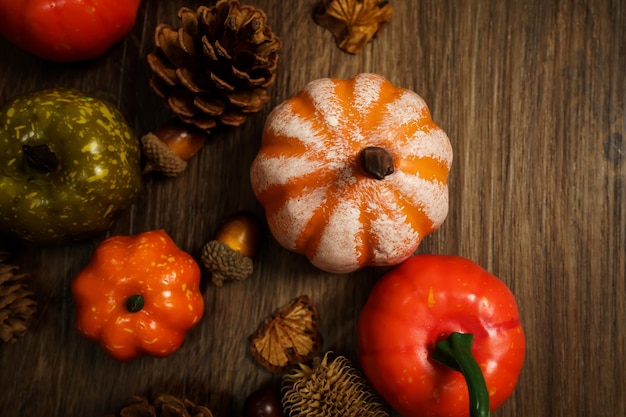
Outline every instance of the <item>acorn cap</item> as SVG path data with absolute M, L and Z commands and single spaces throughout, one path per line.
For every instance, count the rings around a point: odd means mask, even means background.
M 152 133 L 146 133 L 141 139 L 141 144 L 142 150 L 147 160 L 147 164 L 144 173 L 154 170 L 160 172 L 169 177 L 175 177 L 184 171 L 187 166 L 187 162 L 181 158 L 162 141 L 159 137 Z
M 211 280 L 217 286 L 222 286 L 224 280 L 244 280 L 253 273 L 253 260 L 239 252 L 232 249 L 224 243 L 216 240 L 211 240 L 204 246 L 201 257 L 203 263 L 206 268 L 212 275 Z

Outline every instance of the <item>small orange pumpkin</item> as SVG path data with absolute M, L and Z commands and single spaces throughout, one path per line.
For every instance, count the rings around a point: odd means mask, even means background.
M 251 183 L 254 193 L 264 208 L 271 233 L 283 247 L 306 256 L 317 268 L 334 273 L 347 273 L 366 266 L 388 266 L 398 264 L 413 254 L 424 237 L 439 227 L 446 218 L 448 210 L 447 179 L 452 161 L 452 149 L 446 133 L 433 123 L 428 107 L 422 98 L 412 91 L 396 87 L 380 75 L 360 74 L 350 80 L 320 79 L 308 84 L 303 91 L 274 108 L 267 118 L 259 151 L 251 167 Z

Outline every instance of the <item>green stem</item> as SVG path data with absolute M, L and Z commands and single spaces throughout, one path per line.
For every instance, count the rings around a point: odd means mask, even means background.
M 29 165 L 38 170 L 45 173 L 50 173 L 56 171 L 59 165 L 58 159 L 55 153 L 45 144 L 43 144 L 32 146 L 25 144 L 21 147 L 26 160 Z
M 128 297 L 125 304 L 127 311 L 131 313 L 135 313 L 141 310 L 143 310 L 142 309 L 144 305 L 144 301 L 143 296 L 139 294 L 135 294 Z
M 470 417 L 490 417 L 489 393 L 483 374 L 471 351 L 473 335 L 453 332 L 446 338 L 438 342 L 432 356 L 433 359 L 456 371 L 461 372 L 465 379 L 468 389 L 470 409 Z

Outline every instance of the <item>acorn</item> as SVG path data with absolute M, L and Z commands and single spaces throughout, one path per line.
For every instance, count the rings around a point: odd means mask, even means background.
M 144 135 L 141 139 L 141 145 L 146 161 L 142 174 L 146 174 L 153 171 L 158 171 L 169 177 L 173 177 L 177 176 L 187 168 L 187 162 L 201 149 L 205 142 L 208 132 L 193 125 L 185 123 L 177 118 L 173 118 L 157 128 L 154 133 L 150 132 Z
M 243 417 L 284 417 L 281 400 L 280 387 L 268 384 L 254 391 L 245 399 L 243 409 Z
M 222 286 L 224 280 L 244 280 L 253 273 L 254 267 L 252 259 L 256 252 L 260 240 L 261 228 L 256 216 L 248 212 L 238 212 L 227 218 L 217 231 L 215 238 L 204 245 L 201 258 L 205 267 L 212 275 L 211 281 L 217 286 Z

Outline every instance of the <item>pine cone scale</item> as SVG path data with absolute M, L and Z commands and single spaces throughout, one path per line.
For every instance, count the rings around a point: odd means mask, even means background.
M 168 25 L 161 24 L 157 28 L 156 43 L 167 59 L 176 67 L 184 66 L 186 61 L 186 52 L 180 48 L 179 36 L 179 32 Z
M 180 48 L 190 56 L 196 56 L 196 47 L 192 36 L 188 33 L 181 27 L 178 31 L 178 39 Z
M 192 38 L 198 38 L 199 29 L 199 24 L 198 19 L 195 13 L 190 9 L 186 7 L 182 7 L 178 12 L 178 16 L 182 23 L 182 27 L 187 34 Z
M 176 70 L 176 74 L 182 85 L 187 89 L 193 93 L 199 93 L 204 91 L 207 89 L 201 87 L 195 82 L 194 77 L 194 73 L 186 68 L 180 68 Z
M 201 95 L 197 95 L 194 100 L 194 104 L 203 111 L 203 112 L 213 116 L 218 116 L 223 113 L 225 105 L 220 101 L 214 98 L 206 97 L 206 98 Z
M 149 81 L 150 86 L 159 97 L 166 99 L 169 94 L 170 89 L 171 86 L 167 85 L 163 79 L 153 75 Z
M 164 61 L 168 58 L 165 56 L 163 51 L 159 51 L 159 54 L 149 55 L 147 58 L 149 65 L 154 73 L 153 79 L 155 76 L 160 79 L 169 86 L 174 86 L 179 85 L 180 81 L 177 74 L 177 68 L 167 67 L 169 66 L 164 65 Z
M 188 117 L 192 117 L 195 115 L 196 109 L 193 103 L 194 98 L 192 94 L 188 91 L 183 89 L 175 89 L 170 95 L 168 99 L 168 105 L 177 113 L 183 116 Z

